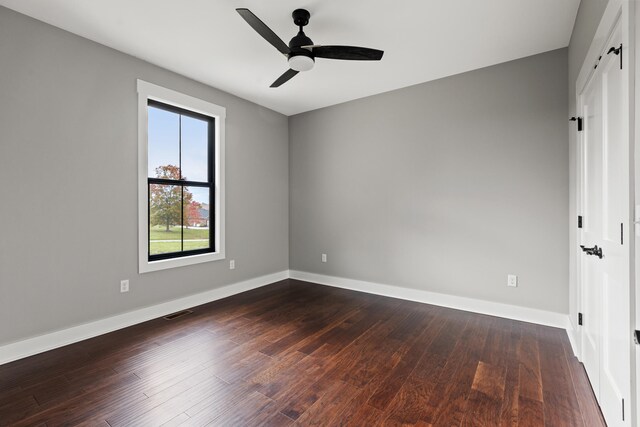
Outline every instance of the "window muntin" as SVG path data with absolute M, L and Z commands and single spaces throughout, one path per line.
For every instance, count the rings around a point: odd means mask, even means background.
M 214 207 L 212 203 L 215 198 L 215 161 L 214 157 L 215 137 L 215 118 L 150 99 L 147 101 L 148 119 L 148 165 L 147 169 L 148 201 L 148 262 L 215 252 L 215 234 Z

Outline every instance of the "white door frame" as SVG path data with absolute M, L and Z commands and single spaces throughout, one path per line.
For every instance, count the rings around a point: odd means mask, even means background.
M 636 292 L 636 283 L 640 283 L 635 274 L 637 264 L 640 272 L 640 260 L 636 260 L 635 251 L 636 239 L 632 228 L 636 196 L 634 188 L 640 188 L 640 177 L 635 177 L 635 169 L 640 170 L 640 150 L 635 149 L 636 125 L 640 136 L 640 111 L 636 121 L 636 98 L 640 103 L 640 93 L 635 92 L 636 69 L 640 70 L 636 63 L 636 49 L 640 44 L 640 34 L 636 34 L 635 28 L 640 12 L 640 7 L 636 7 L 637 0 L 609 0 L 609 1 L 576 81 L 576 107 L 580 108 L 580 98 L 589 80 L 600 57 L 609 48 L 606 44 L 616 23 L 620 20 L 622 32 L 623 56 L 625 67 L 623 78 L 623 86 L 628 94 L 623 110 L 630 113 L 624 117 L 625 134 L 629 141 L 629 206 L 628 219 L 625 223 L 625 240 L 630 243 L 626 247 L 628 252 L 630 273 L 630 330 L 640 329 L 640 321 L 636 313 L 636 298 L 640 298 L 640 292 Z M 630 367 L 632 380 L 630 402 L 631 425 L 635 425 L 638 418 L 637 409 L 640 405 L 640 392 L 636 389 L 640 383 L 640 369 L 635 369 L 640 360 L 640 352 L 636 360 L 637 346 L 630 345 L 630 360 L 637 362 Z M 581 232 L 577 232 L 575 241 L 571 242 L 572 249 L 576 255 L 576 279 L 577 283 L 576 302 L 577 311 L 582 312 L 581 256 L 579 245 Z M 582 178 L 583 174 L 580 147 L 581 135 L 577 138 L 576 165 L 576 205 L 577 215 L 583 215 L 582 204 Z M 582 331 L 578 329 L 579 343 L 574 349 L 579 360 L 582 360 Z M 635 152 L 639 153 L 637 161 L 634 157 Z M 630 335 L 630 344 L 634 338 Z

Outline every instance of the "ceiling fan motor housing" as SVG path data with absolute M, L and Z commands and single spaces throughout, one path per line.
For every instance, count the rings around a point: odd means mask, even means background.
M 299 33 L 290 40 L 289 45 L 290 49 L 294 49 L 299 48 L 303 46 L 309 46 L 313 45 L 313 44 L 312 40 L 308 37 L 306 35 L 303 31 L 300 31 Z
M 311 50 L 301 46 L 308 46 L 313 45 L 312 40 L 305 35 L 301 30 L 295 37 L 291 39 L 289 46 L 291 51 L 289 55 L 289 64 L 290 68 L 296 71 L 307 71 L 313 68 L 315 61 L 314 56 Z

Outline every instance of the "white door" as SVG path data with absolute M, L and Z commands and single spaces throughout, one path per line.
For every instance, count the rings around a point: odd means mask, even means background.
M 587 251 L 582 254 L 582 284 L 583 340 L 582 359 L 605 418 L 610 426 L 630 425 L 630 337 L 628 220 L 629 186 L 628 179 L 629 149 L 625 131 L 625 106 L 620 54 L 612 51 L 604 54 L 596 70 L 581 97 L 581 104 L 584 121 L 584 130 L 581 143 L 583 168 L 583 225 L 581 240 Z M 607 46 L 619 48 L 621 37 L 618 25 Z M 587 250 L 596 246 L 600 250 Z

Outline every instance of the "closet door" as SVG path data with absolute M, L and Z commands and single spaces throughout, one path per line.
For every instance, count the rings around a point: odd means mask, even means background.
M 620 54 L 612 52 L 602 58 L 598 70 L 601 74 L 602 96 L 603 164 L 602 187 L 602 237 L 599 244 L 602 248 L 603 258 L 598 260 L 602 265 L 602 331 L 600 373 L 600 404 L 604 414 L 610 425 L 622 425 L 623 400 L 630 389 L 630 339 L 631 335 L 629 302 L 630 298 L 629 286 L 628 241 L 625 242 L 626 217 L 628 212 L 629 186 L 628 182 L 629 148 L 626 142 L 623 79 Z M 619 25 L 608 45 L 615 48 L 621 44 Z M 625 413 L 630 416 L 630 408 L 626 407 Z
M 620 52 L 613 50 L 604 55 L 581 96 L 581 106 L 584 123 L 581 142 L 582 162 L 582 189 L 583 229 L 581 235 L 581 244 L 584 248 L 581 257 L 581 281 L 583 322 L 582 333 L 582 360 L 603 413 L 609 425 L 629 425 L 630 408 L 624 408 L 625 400 L 629 405 L 630 377 L 630 310 L 628 242 L 625 242 L 629 194 L 628 174 L 629 170 L 628 146 L 625 129 L 625 104 Z M 608 46 L 616 48 L 620 46 L 619 26 L 611 37 Z

